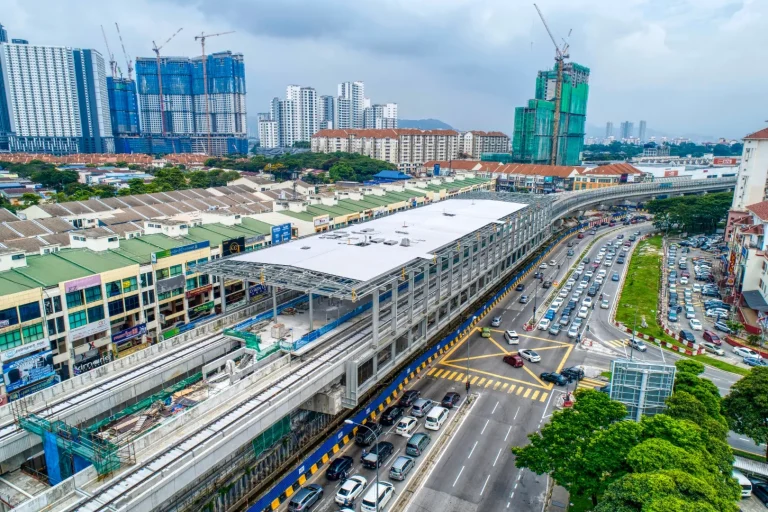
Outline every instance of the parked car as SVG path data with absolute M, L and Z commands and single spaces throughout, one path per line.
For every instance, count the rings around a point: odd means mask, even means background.
M 685 330 L 681 330 L 679 334 L 683 341 L 691 342 L 695 342 L 695 338 L 692 332 Z
M 733 334 L 733 332 L 725 323 L 721 321 L 718 321 L 714 323 L 714 328 L 718 330 L 727 334 Z
M 703 344 L 702 342 L 702 347 L 708 352 L 715 354 L 719 356 L 723 356 L 725 355 L 725 351 L 717 345 L 713 343 L 709 342 L 704 342 Z
M 713 344 L 718 346 L 722 345 L 722 341 L 721 340 L 717 334 L 710 330 L 705 330 L 702 334 L 703 339 L 706 341 L 713 343 Z
M 528 361 L 534 363 L 541 361 L 541 357 L 538 353 L 533 350 L 529 349 L 523 349 L 518 352 L 519 356 Z
M 741 357 L 750 357 L 757 358 L 761 357 L 757 352 L 753 350 L 746 347 L 738 346 L 734 346 L 732 350 L 735 354 Z
M 767 362 L 763 359 L 760 357 L 744 357 L 743 362 L 749 366 L 753 367 L 760 366 L 768 366 L 768 362 Z
M 343 456 L 335 459 L 330 463 L 326 472 L 326 478 L 330 480 L 345 480 L 351 471 L 354 461 L 353 457 L 347 456 Z
M 672 322 L 676 322 L 678 321 L 678 317 L 676 311 L 671 309 L 668 312 L 668 320 Z
M 558 373 L 554 372 L 544 372 L 540 374 L 540 379 L 545 382 L 551 382 L 559 386 L 563 386 L 567 385 L 568 381 L 564 376 Z
M 441 402 L 441 406 L 446 408 L 451 409 L 459 403 L 461 399 L 459 393 L 455 392 L 448 392 L 443 398 Z
M 701 323 L 698 319 L 694 318 L 693 318 L 689 320 L 689 324 L 691 328 L 691 329 L 699 331 L 703 328 Z

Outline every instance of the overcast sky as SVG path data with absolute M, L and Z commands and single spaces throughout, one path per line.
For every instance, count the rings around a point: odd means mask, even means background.
M 287 83 L 315 86 L 319 94 L 334 94 L 339 81 L 364 80 L 367 94 L 374 102 L 398 102 L 401 119 L 438 118 L 460 129 L 501 130 L 512 134 L 514 109 L 533 96 L 536 71 L 553 65 L 554 49 L 531 2 L 513 0 L 51 0 L 0 0 L 0 21 L 12 37 L 29 39 L 31 43 L 95 48 L 107 55 L 99 26 L 104 24 L 111 48 L 122 68 L 126 69 L 114 27 L 119 21 L 129 56 L 152 56 L 152 40 L 160 44 L 181 26 L 184 30 L 162 50 L 165 55 L 194 55 L 201 49 L 192 37 L 203 30 L 210 33 L 232 30 L 237 32 L 207 41 L 208 51 L 231 50 L 245 54 L 249 114 L 267 111 L 270 98 L 284 95 Z M 768 115 L 768 71 L 765 54 L 768 43 L 768 0 L 539 0 L 539 5 L 558 39 L 570 35 L 571 59 L 592 69 L 587 124 L 603 126 L 606 121 L 647 120 L 648 127 L 673 134 L 694 133 L 737 138 L 766 126 Z

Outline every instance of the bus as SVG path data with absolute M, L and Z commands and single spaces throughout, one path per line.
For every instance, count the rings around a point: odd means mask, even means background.
M 742 473 L 735 469 L 732 472 L 732 477 L 736 479 L 741 487 L 741 495 L 742 499 L 749 498 L 752 494 L 752 485 L 749 479 Z

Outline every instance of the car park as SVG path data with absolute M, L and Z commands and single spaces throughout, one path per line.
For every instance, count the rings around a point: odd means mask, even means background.
M 519 336 L 517 332 L 513 330 L 506 330 L 504 336 L 508 344 L 513 345 L 519 344 Z
M 329 480 L 345 480 L 348 476 L 352 469 L 354 460 L 351 456 L 343 456 L 335 459 L 330 463 L 326 472 L 326 478 Z
M 694 336 L 692 332 L 685 330 L 681 330 L 679 334 L 682 339 L 682 340 L 693 343 L 696 341 Z
M 564 386 L 568 384 L 568 380 L 562 375 L 558 373 L 554 372 L 544 372 L 540 374 L 540 379 L 545 382 L 550 382 L 556 385 L 560 386 Z
M 441 406 L 451 410 L 454 406 L 458 405 L 461 399 L 460 394 L 456 392 L 448 392 L 443 398 L 441 402 Z
M 538 353 L 533 350 L 529 349 L 523 349 L 518 352 L 519 356 L 528 361 L 534 363 L 541 361 L 541 357 Z
M 741 357 L 761 357 L 757 352 L 753 350 L 746 347 L 738 346 L 734 346 L 732 350 L 735 354 Z
M 767 362 L 763 359 L 760 357 L 744 357 L 743 362 L 749 366 L 753 367 L 762 366 L 768 366 L 768 362 Z
M 703 344 L 702 342 L 702 347 L 708 352 L 712 353 L 719 356 L 723 356 L 725 355 L 725 351 L 717 345 L 713 343 L 709 342 L 704 342 Z
M 401 418 L 397 425 L 396 434 L 406 437 L 410 437 L 412 433 L 418 426 L 418 420 L 414 417 L 410 416 L 406 416 Z
M 288 504 L 288 512 L 303 512 L 308 511 L 323 497 L 323 488 L 317 484 L 310 484 L 295 491 Z
M 354 506 L 355 501 L 363 492 L 367 486 L 367 479 L 360 475 L 355 475 L 343 481 L 344 482 L 337 492 L 334 501 L 340 506 Z
M 430 411 L 434 405 L 434 403 L 431 399 L 420 398 L 415 401 L 411 410 L 411 415 L 418 417 L 422 417 L 426 415 Z
M 363 451 L 362 464 L 366 469 L 375 469 L 382 466 L 386 461 L 394 452 L 394 448 L 393 444 L 385 441 L 382 441 L 373 446 L 370 451 Z

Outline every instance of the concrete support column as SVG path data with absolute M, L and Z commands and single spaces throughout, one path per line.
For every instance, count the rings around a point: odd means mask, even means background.
M 410 271 L 409 281 L 408 296 L 408 325 L 409 329 L 413 320 L 413 316 L 415 304 L 414 305 L 415 283 L 415 275 L 414 271 Z
M 397 333 L 397 327 L 398 305 L 399 283 L 396 281 L 392 283 L 391 302 L 391 331 L 393 338 Z
M 221 306 L 222 314 L 226 313 L 226 304 L 225 289 L 224 280 L 223 276 L 219 278 L 221 279 L 219 284 L 220 288 L 220 292 Z
M 423 309 L 425 316 L 428 312 L 429 292 L 430 291 L 429 287 L 430 275 L 430 265 L 427 263 L 424 268 L 424 284 L 423 305 L 424 303 Z
M 273 313 L 273 320 L 276 324 L 277 322 L 277 318 L 278 314 L 277 307 L 277 294 L 276 290 L 277 290 L 276 286 L 272 286 L 272 291 Z M 224 300 L 222 294 L 222 305 Z
M 379 288 L 375 288 L 372 293 L 372 322 L 373 344 L 374 347 L 378 347 L 379 343 L 380 315 Z
M 313 319 L 314 318 L 313 313 L 313 295 L 311 289 L 308 293 L 309 301 L 309 328 L 310 332 L 314 330 Z
M 455 262 L 454 255 L 450 252 L 450 259 L 448 273 L 449 277 L 448 294 L 449 299 L 453 295 L 454 285 Z
M 464 273 L 463 266 L 464 254 L 464 250 L 462 247 L 459 252 L 459 260 L 458 265 L 459 271 L 458 282 L 458 286 L 459 292 L 462 288 L 464 283 L 464 279 L 463 277 Z

